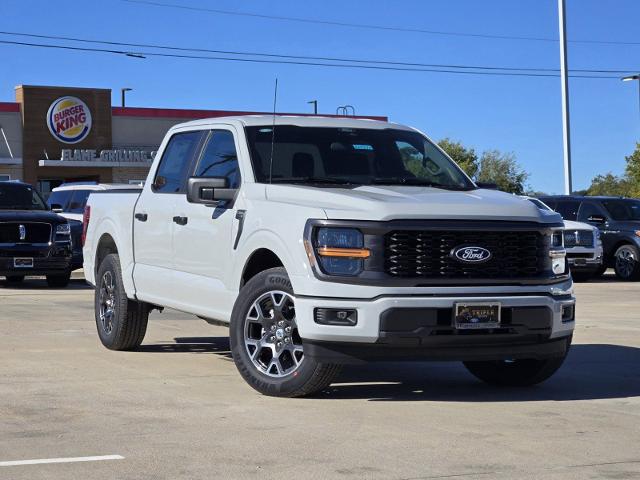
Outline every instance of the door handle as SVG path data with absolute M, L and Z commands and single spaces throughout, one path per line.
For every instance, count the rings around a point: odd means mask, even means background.
M 179 225 L 186 225 L 188 222 L 188 217 L 180 216 L 174 216 L 173 218 L 173 222 Z
M 135 219 L 136 219 L 143 222 L 146 222 L 148 218 L 148 214 L 144 213 L 137 213 L 134 215 Z

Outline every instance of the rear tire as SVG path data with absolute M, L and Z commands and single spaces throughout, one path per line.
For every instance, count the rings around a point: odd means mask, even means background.
M 6 279 L 6 283 L 9 284 L 18 284 L 23 282 L 26 276 L 22 275 L 16 275 L 14 276 L 7 276 Z
M 616 251 L 614 259 L 614 269 L 617 277 L 622 280 L 629 281 L 634 281 L 640 279 L 640 252 L 635 245 L 627 244 L 619 247 Z
M 463 362 L 466 368 L 475 376 L 479 379 L 487 383 L 492 385 L 512 387 L 522 387 L 533 386 L 546 380 L 552 376 L 562 365 L 566 357 L 566 354 L 561 357 L 538 360 L 536 359 L 522 359 L 510 361 L 477 361 Z M 567 354 L 571 342 L 571 336 L 567 340 Z
M 46 276 L 46 280 L 49 287 L 54 288 L 62 288 L 67 287 L 70 281 L 71 275 L 71 271 L 63 274 L 49 275 Z
M 241 375 L 249 385 L 264 395 L 283 397 L 299 397 L 313 394 L 326 388 L 341 370 L 341 365 L 320 363 L 304 355 L 304 346 L 298 334 L 295 319 L 295 298 L 289 278 L 284 268 L 279 267 L 263 271 L 252 278 L 241 290 L 233 309 L 230 327 L 230 344 L 234 361 Z
M 127 299 L 122 280 L 122 274 L 118 254 L 108 254 L 100 265 L 96 279 L 95 300 L 95 317 L 98 334 L 103 345 L 107 348 L 113 350 L 132 350 L 140 346 L 145 336 L 150 308 L 148 304 Z

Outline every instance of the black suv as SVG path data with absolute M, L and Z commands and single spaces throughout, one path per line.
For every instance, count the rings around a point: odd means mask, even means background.
M 599 273 L 603 273 L 607 267 L 613 267 L 618 277 L 624 280 L 640 280 L 640 200 L 620 197 L 588 196 L 546 196 L 539 198 L 561 215 L 564 219 L 588 223 L 599 228 L 602 235 L 604 254 L 604 265 Z
M 7 283 L 19 283 L 28 275 L 44 275 L 50 287 L 64 287 L 69 283 L 72 246 L 69 223 L 65 218 L 50 211 L 38 192 L 30 185 L 17 182 L 0 182 L 0 276 L 5 276 Z

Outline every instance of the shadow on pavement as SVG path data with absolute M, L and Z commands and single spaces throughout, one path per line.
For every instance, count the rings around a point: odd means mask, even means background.
M 0 291 L 3 289 L 8 289 L 24 291 L 45 290 L 85 290 L 93 288 L 83 279 L 71 279 L 67 287 L 59 288 L 53 288 L 48 286 L 44 277 L 27 277 L 21 283 L 15 284 L 8 284 L 5 279 L 0 280 Z
M 346 366 L 339 378 L 316 398 L 367 399 L 374 401 L 418 401 L 505 402 L 540 401 L 548 400 L 561 401 L 640 397 L 640 348 L 602 344 L 574 344 L 565 363 L 552 378 L 537 386 L 526 388 L 503 388 L 486 385 L 468 373 L 461 363 L 420 362 L 416 363 L 382 363 L 357 366 Z
M 219 355 L 224 357 L 231 358 L 229 339 L 228 337 L 182 337 L 174 339 L 176 343 L 144 344 L 139 347 L 136 351 L 148 353 L 211 353 Z

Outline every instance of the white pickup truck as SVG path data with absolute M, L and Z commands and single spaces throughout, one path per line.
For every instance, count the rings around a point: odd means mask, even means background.
M 353 118 L 244 116 L 200 120 L 174 126 L 165 137 L 142 190 L 91 193 L 84 215 L 84 267 L 87 280 L 95 287 L 95 319 L 102 344 L 113 350 L 135 349 L 143 340 L 150 310 L 168 307 L 196 315 L 212 322 L 229 324 L 232 355 L 241 374 L 250 385 L 264 394 L 289 397 L 311 394 L 331 384 L 342 364 L 374 360 L 418 359 L 463 361 L 470 372 L 486 382 L 502 385 L 531 385 L 547 379 L 560 367 L 568 351 L 574 327 L 575 298 L 563 248 L 562 219 L 555 212 L 543 211 L 527 200 L 475 185 L 441 149 L 419 131 L 399 124 Z

